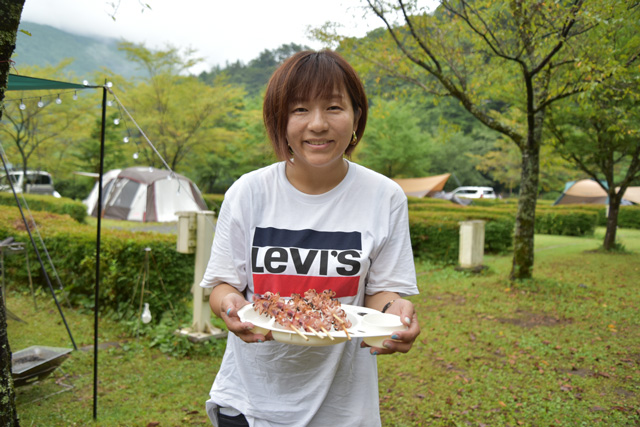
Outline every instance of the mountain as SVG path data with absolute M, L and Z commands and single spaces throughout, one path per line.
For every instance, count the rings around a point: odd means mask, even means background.
M 90 81 L 95 78 L 95 72 L 104 72 L 104 67 L 112 72 L 128 78 L 144 75 L 144 71 L 140 69 L 137 64 L 127 59 L 125 54 L 117 49 L 118 40 L 111 38 L 102 38 L 77 35 L 60 30 L 50 26 L 37 24 L 30 22 L 22 21 L 19 28 L 29 34 L 19 31 L 15 50 L 12 59 L 19 74 L 21 66 L 37 66 L 41 67 L 58 65 L 64 59 L 73 58 L 73 62 L 64 69 L 72 72 L 81 80 L 86 79 Z

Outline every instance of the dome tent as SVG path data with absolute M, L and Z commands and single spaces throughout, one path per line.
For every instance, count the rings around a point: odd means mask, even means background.
M 608 193 L 593 179 L 583 179 L 583 180 L 567 182 L 563 191 L 559 198 L 554 203 L 554 205 L 571 204 L 601 204 L 605 205 L 609 203 Z M 640 204 L 640 187 L 628 187 L 623 195 L 621 205 Z M 619 187 L 616 187 L 616 192 L 619 192 Z
M 179 220 L 175 212 L 184 211 L 199 211 L 208 210 L 199 190 L 192 181 L 181 175 L 165 170 L 157 169 L 150 167 L 131 167 L 123 170 L 113 170 L 104 174 L 103 181 L 103 218 L 145 222 L 171 222 Z M 87 206 L 87 213 L 93 216 L 97 216 L 98 183 L 96 183 L 92 191 L 84 202 Z

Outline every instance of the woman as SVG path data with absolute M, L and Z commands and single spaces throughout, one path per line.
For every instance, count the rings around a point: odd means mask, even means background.
M 409 351 L 420 330 L 413 304 L 402 297 L 418 293 L 409 235 L 407 201 L 400 187 L 386 177 L 346 160 L 364 133 L 368 108 L 363 86 L 353 68 L 339 55 L 332 51 L 306 52 L 294 54 L 271 77 L 264 100 L 264 123 L 280 162 L 244 175 L 227 192 L 219 216 L 210 259 L 201 287 L 211 287 L 210 304 L 214 313 L 224 320 L 230 332 L 226 352 L 210 393 L 207 411 L 214 425 L 289 426 L 380 426 L 376 355 Z M 253 333 L 253 324 L 239 320 L 238 311 L 252 300 L 254 294 L 277 292 L 286 297 L 294 293 L 302 294 L 311 288 L 319 292 L 330 288 L 343 304 L 364 306 L 400 316 L 408 329 L 396 332 L 381 348 L 368 348 L 359 338 L 322 348 L 283 344 L 272 340 L 271 334 Z

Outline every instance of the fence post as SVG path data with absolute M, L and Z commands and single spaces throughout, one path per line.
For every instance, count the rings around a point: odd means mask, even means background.
M 460 269 L 477 269 L 482 267 L 484 251 L 485 229 L 484 230 L 485 221 L 479 220 L 472 220 L 460 222 L 459 262 Z
M 212 290 L 199 287 L 209 260 L 214 231 L 214 211 L 202 211 L 198 212 L 178 212 L 178 236 L 177 251 L 184 253 L 195 253 L 194 281 L 191 289 L 193 296 L 193 321 L 191 327 L 179 329 L 176 333 L 186 336 L 193 342 L 199 342 L 214 338 L 226 337 L 226 332 L 211 325 L 211 311 L 208 298 Z

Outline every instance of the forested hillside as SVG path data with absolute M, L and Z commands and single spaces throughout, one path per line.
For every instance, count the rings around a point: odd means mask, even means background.
M 119 40 L 115 39 L 89 37 L 69 33 L 50 26 L 37 24 L 23 21 L 20 25 L 15 52 L 12 58 L 18 71 L 25 66 L 54 66 L 66 59 L 74 59 L 71 63 L 65 67 L 65 71 L 74 75 L 80 80 L 89 79 L 95 72 L 106 68 L 117 74 L 127 77 L 139 76 L 143 75 L 143 71 L 134 63 L 128 60 L 123 52 L 117 48 Z

